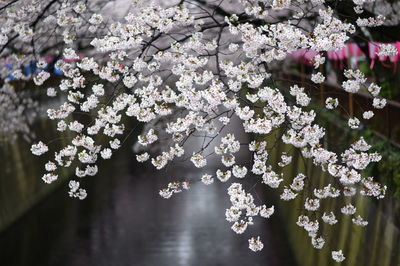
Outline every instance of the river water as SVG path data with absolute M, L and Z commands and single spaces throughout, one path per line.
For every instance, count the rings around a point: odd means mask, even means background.
M 177 194 L 173 198 L 166 200 L 158 196 L 158 190 L 166 185 L 173 175 L 192 180 L 198 180 L 202 173 L 197 169 L 184 168 L 164 171 L 156 171 L 149 166 L 138 165 L 135 161 L 133 154 L 128 151 L 120 153 L 101 167 L 100 174 L 82 181 L 90 196 L 83 202 L 67 197 L 67 184 L 63 186 L 40 203 L 0 235 L 0 266 L 125 266 L 131 265 L 148 266 L 240 266 L 295 265 L 284 233 L 279 226 L 280 222 L 276 214 L 268 221 L 260 218 L 242 235 L 234 234 L 224 216 L 225 210 L 230 206 L 226 191 L 229 185 L 216 182 L 208 187 L 200 182 L 193 182 L 190 190 Z M 254 253 L 249 250 L 247 238 L 260 235 L 265 245 L 261 252 Z M 260 190 L 259 197 L 263 197 Z M 249 182 L 248 187 L 253 185 Z

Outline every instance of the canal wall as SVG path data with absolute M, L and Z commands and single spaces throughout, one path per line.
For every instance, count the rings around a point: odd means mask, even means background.
M 321 210 L 330 210 L 340 217 L 339 222 L 335 225 L 331 226 L 320 221 L 320 227 L 327 242 L 322 250 L 317 250 L 312 247 L 310 239 L 304 229 L 296 225 L 297 217 L 302 214 L 311 214 L 304 212 L 304 200 L 308 197 L 313 197 L 309 193 L 299 194 L 295 200 L 287 202 L 279 200 L 279 195 L 272 191 L 269 196 L 279 210 L 278 215 L 294 254 L 297 264 L 301 266 L 320 266 L 339 265 L 331 257 L 330 251 L 342 249 L 347 259 L 341 265 L 356 266 L 395 266 L 400 265 L 400 237 L 398 220 L 400 207 L 398 198 L 388 193 L 385 199 L 377 200 L 357 194 L 353 199 L 321 199 Z M 333 178 L 328 174 L 312 164 L 311 160 L 305 159 L 291 147 L 279 141 L 270 155 L 269 162 L 272 166 L 276 166 L 279 161 L 280 153 L 285 152 L 293 156 L 292 163 L 282 169 L 275 168 L 276 171 L 284 174 L 284 185 L 288 185 L 293 177 L 299 173 L 303 173 L 308 177 L 307 181 L 314 188 L 321 188 L 327 185 Z M 368 220 L 369 224 L 365 227 L 354 226 L 349 216 L 340 215 L 340 208 L 347 203 L 352 203 L 357 209 L 357 213 Z M 268 138 L 268 143 L 273 143 L 280 136 L 278 132 Z M 334 143 L 325 145 L 335 145 L 335 136 L 328 136 Z
M 59 175 L 59 179 L 51 184 L 45 184 L 41 178 L 45 172 L 44 166 L 46 162 L 54 157 L 53 149 L 66 145 L 68 140 L 68 133 L 61 133 L 56 130 L 55 122 L 48 119 L 40 118 L 33 125 L 32 130 L 36 138 L 33 142 L 41 141 L 46 142 L 56 139 L 51 145 L 51 150 L 47 153 L 39 157 L 33 155 L 30 151 L 31 144 L 19 136 L 14 142 L 0 143 L 0 232 L 6 228 L 47 195 L 59 186 L 65 182 L 66 178 L 69 174 L 70 170 L 64 168 Z

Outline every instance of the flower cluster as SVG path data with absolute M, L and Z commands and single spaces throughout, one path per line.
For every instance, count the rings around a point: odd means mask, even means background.
M 369 146 L 362 138 L 341 153 L 336 153 L 323 146 L 326 130 L 315 122 L 317 114 L 310 106 L 311 98 L 304 87 L 294 84 L 289 87 L 276 82 L 276 73 L 289 53 L 301 49 L 311 49 L 320 53 L 312 59 L 315 69 L 324 65 L 326 52 L 341 49 L 356 31 L 355 25 L 343 21 L 323 0 L 301 1 L 233 1 L 238 4 L 227 9 L 224 3 L 217 7 L 207 1 L 194 4 L 189 1 L 160 5 L 135 1 L 124 18 L 111 18 L 91 1 L 31 1 L 25 8 L 15 2 L 0 19 L 0 45 L 5 45 L 0 54 L 13 64 L 12 74 L 18 80 L 32 80 L 38 86 L 45 89 L 48 97 L 56 97 L 61 100 L 47 109 L 47 117 L 56 122 L 58 131 L 69 131 L 71 142 L 54 153 L 54 158 L 46 163 L 43 179 L 46 183 L 55 182 L 63 167 L 72 167 L 79 178 L 95 175 L 100 168 L 98 164 L 103 159 L 110 159 L 132 134 L 130 120 L 144 125 L 134 149 L 137 161 L 151 163 L 158 171 L 174 161 L 188 161 L 198 168 L 204 168 L 212 163 L 220 163 L 213 175 L 205 174 L 198 179 L 208 186 L 216 180 L 227 183 L 234 179 L 228 190 L 232 206 L 226 212 L 226 219 L 233 224 L 231 228 L 240 235 L 253 223 L 253 216 L 269 218 L 276 210 L 263 204 L 256 204 L 253 196 L 245 191 L 239 182 L 251 174 L 265 188 L 277 190 L 284 201 L 301 199 L 305 214 L 298 217 L 297 224 L 307 231 L 315 248 L 321 249 L 325 242 L 319 224 L 323 222 L 333 226 L 340 218 L 340 214 L 352 216 L 354 225 L 365 226 L 366 222 L 358 215 L 355 207 L 349 203 L 338 213 L 324 207 L 323 201 L 328 198 L 349 197 L 356 195 L 383 198 L 386 188 L 369 177 L 365 177 L 363 171 L 368 165 L 381 159 L 379 153 L 369 152 Z M 329 174 L 325 187 L 311 187 L 313 177 L 298 173 L 289 177 L 278 170 L 292 163 L 292 153 L 282 153 L 277 167 L 270 163 L 269 156 L 278 141 L 293 147 L 291 152 L 296 152 Z M 368 83 L 364 75 L 359 70 L 346 70 L 342 86 L 348 93 L 356 93 L 364 89 L 373 95 L 373 108 L 385 108 L 386 100 L 379 97 L 380 86 Z M 171 182 L 159 193 L 164 199 L 189 188 L 189 182 Z M 50 73 L 46 67 L 46 54 L 55 56 L 54 68 L 63 73 L 57 85 L 49 86 Z M 18 70 L 19 65 L 34 59 L 33 53 L 38 60 L 37 70 L 28 77 Z M 69 184 L 71 197 L 83 199 L 88 195 L 79 182 L 72 180 Z M 31 148 L 33 154 L 40 155 L 52 148 L 40 141 Z M 255 252 L 264 247 L 259 237 L 249 239 L 249 248 Z M 380 19 L 357 20 L 359 26 L 378 26 Z M 360 118 L 352 117 L 347 122 L 351 129 L 362 129 Z M 326 98 L 326 109 L 332 110 L 339 106 L 338 99 Z M 324 75 L 317 71 L 310 79 L 317 84 L 325 81 Z M 23 42 L 17 55 L 5 44 L 18 42 Z M 361 13 L 369 1 L 354 1 L 357 13 Z M 342 251 L 332 251 L 333 260 L 340 261 L 345 260 Z M 393 56 L 393 48 L 381 47 L 382 56 Z M 247 150 L 251 155 L 245 163 L 238 154 Z M 277 132 L 281 133 L 274 143 L 265 140 Z M 363 113 L 363 119 L 372 119 L 373 111 Z M 242 133 L 249 133 L 251 141 L 241 140 Z M 90 52 L 78 48 L 91 47 Z M 41 53 L 34 54 L 40 45 Z M 303 193 L 308 193 L 306 197 L 299 199 Z M 2 75 L 8 73 L 5 67 Z
M 182 192 L 184 190 L 188 190 L 190 187 L 190 185 L 188 181 L 185 181 L 181 182 L 173 182 L 169 183 L 167 188 L 161 189 L 159 192 L 160 196 L 166 199 L 170 198 L 173 194 Z
M 231 229 L 238 234 L 244 233 L 249 225 L 253 225 L 253 217 L 260 215 L 261 217 L 268 218 L 274 213 L 274 206 L 268 208 L 264 205 L 262 206 L 256 206 L 254 203 L 254 199 L 252 195 L 248 193 L 246 193 L 241 184 L 237 183 L 233 183 L 228 189 L 228 193 L 232 206 L 226 210 L 225 215 L 227 221 L 233 223 Z M 253 251 L 259 251 L 264 247 L 259 236 L 257 239 L 253 238 L 249 239 L 249 248 Z

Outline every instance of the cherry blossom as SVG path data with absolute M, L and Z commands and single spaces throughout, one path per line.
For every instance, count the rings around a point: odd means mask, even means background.
M 325 0 L 299 1 L 279 1 L 239 0 L 229 3 L 222 1 L 217 7 L 213 1 L 133 1 L 122 17 L 111 16 L 107 7 L 108 1 L 30 1 L 16 2 L 0 10 L 0 56 L 12 65 L 11 70 L 0 64 L 2 78 L 11 75 L 20 83 L 32 81 L 37 87 L 45 90 L 44 95 L 60 100 L 46 109 L 47 117 L 55 122 L 58 131 L 70 134 L 71 138 L 65 146 L 57 150 L 51 141 L 41 140 L 31 146 L 31 153 L 39 156 L 51 150 L 54 157 L 44 167 L 46 171 L 42 178 L 45 183 L 57 182 L 59 171 L 72 166 L 77 177 L 94 176 L 101 168 L 101 160 L 113 159 L 113 155 L 136 132 L 137 142 L 133 148 L 138 162 L 152 165 L 159 170 L 180 162 L 189 162 L 199 171 L 198 180 L 207 185 L 217 182 L 228 182 L 228 195 L 232 206 L 224 212 L 232 230 L 238 234 L 244 234 L 256 221 L 255 216 L 270 218 L 275 212 L 275 207 L 259 201 L 241 183 L 243 179 L 255 180 L 255 184 L 267 190 L 277 190 L 282 201 L 302 200 L 304 214 L 298 217 L 297 224 L 308 233 L 312 247 L 322 249 L 326 240 L 319 223 L 335 224 L 345 215 L 351 216 L 354 224 L 360 226 L 367 225 L 350 203 L 342 207 L 340 214 L 326 208 L 322 201 L 328 198 L 335 199 L 350 198 L 358 194 L 382 199 L 387 189 L 363 172 L 370 164 L 381 160 L 380 154 L 369 151 L 370 146 L 363 138 L 338 152 L 331 151 L 323 145 L 326 138 L 326 129 L 317 123 L 318 112 L 310 105 L 313 101 L 303 83 L 286 85 L 279 82 L 279 74 L 289 54 L 300 49 L 309 49 L 317 52 L 312 61 L 314 72 L 310 76 L 314 88 L 326 80 L 322 70 L 326 63 L 325 56 L 327 52 L 341 49 L 356 36 L 360 26 L 364 31 L 390 22 L 390 10 L 381 15 L 375 11 L 374 1 L 353 0 L 356 26 L 342 19 L 338 11 Z M 370 82 L 360 70 L 344 70 L 345 80 L 339 85 L 348 93 L 368 92 L 373 98 L 372 108 L 383 109 L 387 102 L 380 96 L 381 86 Z M 308 179 L 321 178 L 298 173 L 289 176 L 277 170 L 292 163 L 292 153 L 296 152 L 327 173 L 327 185 L 312 188 Z M 14 120 L 26 124 L 17 100 L 18 96 L 6 78 L 0 90 L 5 92 L 6 101 L 0 100 L 1 110 L 7 110 L 6 119 L 0 118 L 0 126 Z M 167 199 L 189 188 L 189 181 L 170 181 L 159 193 L 161 197 Z M 88 194 L 78 181 L 70 180 L 68 196 L 80 199 L 86 198 Z M 277 142 L 289 146 L 292 152 L 281 153 L 277 167 L 271 164 L 271 155 Z M 362 130 L 363 126 L 358 118 L 351 114 L 347 117 L 350 130 Z M 251 251 L 260 251 L 265 247 L 258 236 L 248 240 Z M 322 99 L 330 113 L 341 106 L 337 98 Z M 28 75 L 23 74 L 19 66 L 35 60 L 37 69 Z M 378 56 L 395 56 L 394 47 L 381 44 Z M 48 56 L 54 59 L 49 65 L 62 73 L 54 82 L 46 60 Z M 332 252 L 332 258 L 339 263 L 346 258 L 340 250 Z M 22 128 L 11 125 L 4 129 L 10 132 L 26 131 L 26 126 Z M 364 111 L 362 119 L 373 119 L 373 111 Z M 143 131 L 137 133 L 127 121 L 138 124 Z M 360 18 L 366 9 L 373 17 Z M 241 152 L 250 154 L 245 162 L 241 159 Z M 277 132 L 282 133 L 274 140 L 270 137 Z M 241 135 L 249 136 L 249 141 L 242 141 Z

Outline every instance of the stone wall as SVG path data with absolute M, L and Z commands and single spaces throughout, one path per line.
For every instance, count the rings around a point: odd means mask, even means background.
M 52 191 L 65 182 L 68 171 L 64 169 L 58 180 L 50 185 L 43 182 L 41 178 L 45 172 L 44 165 L 53 155 L 52 151 L 40 157 L 34 156 L 30 151 L 31 144 L 26 141 L 22 138 L 18 138 L 16 141 L 8 143 L 1 143 L 0 150 L 0 232 L 4 229 L 18 218 Z M 67 144 L 67 135 L 61 135 L 56 130 L 53 121 L 46 119 L 38 119 L 33 128 L 33 130 L 38 140 L 48 141 L 59 137 L 52 145 L 52 148 Z

